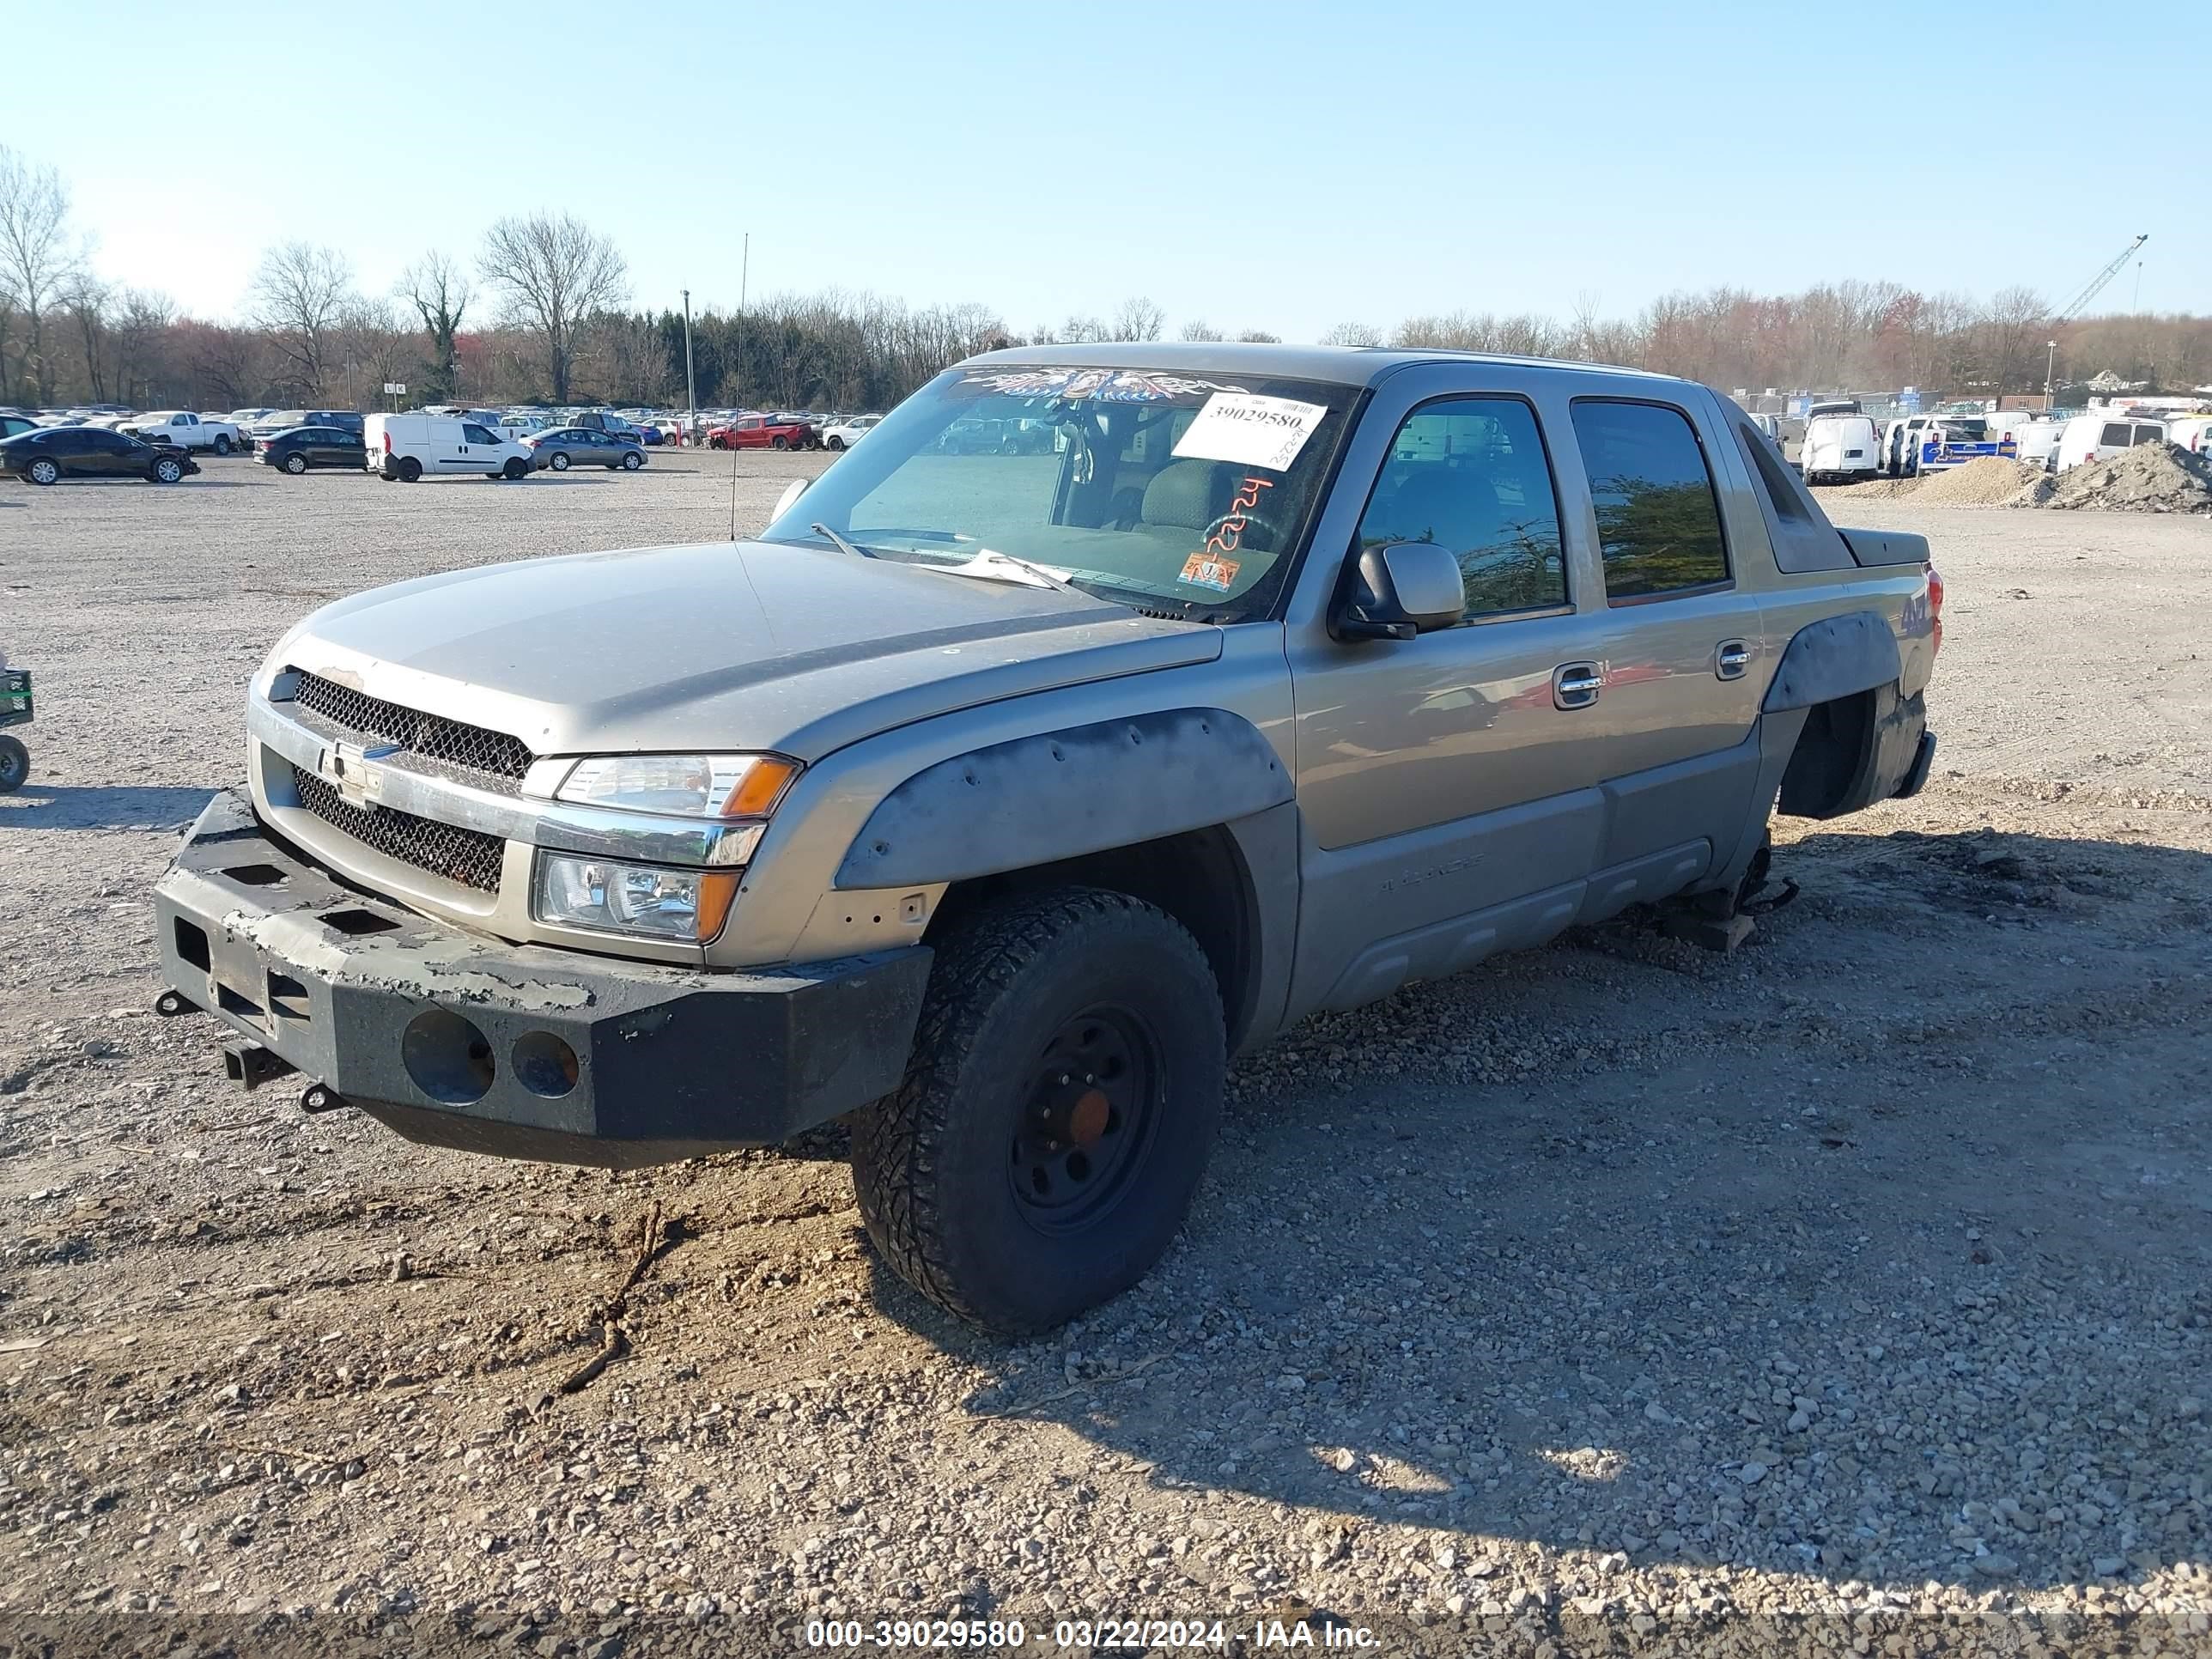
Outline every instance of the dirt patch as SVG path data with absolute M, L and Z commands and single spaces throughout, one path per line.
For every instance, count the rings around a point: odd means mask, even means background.
M 2041 466 L 1999 456 L 1987 456 L 1916 479 L 1913 499 L 1923 504 L 1942 506 L 1986 506 L 2008 503 L 2044 479 Z
M 2080 465 L 2058 475 L 2055 488 L 2045 501 L 2015 502 L 2020 505 L 2043 505 L 2056 508 L 2161 513 L 2212 513 L 2212 461 L 2166 442 L 2138 444 L 2112 460 Z

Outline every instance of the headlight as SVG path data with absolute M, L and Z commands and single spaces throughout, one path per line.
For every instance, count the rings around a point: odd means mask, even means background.
M 539 921 L 593 930 L 695 943 L 709 941 L 720 931 L 736 893 L 739 878 L 735 872 L 671 869 L 540 852 L 536 878 L 535 914 Z
M 647 755 L 588 758 L 578 762 L 556 793 L 556 799 L 568 803 L 708 818 L 744 818 L 767 816 L 799 768 L 793 763 L 772 757 L 746 755 Z

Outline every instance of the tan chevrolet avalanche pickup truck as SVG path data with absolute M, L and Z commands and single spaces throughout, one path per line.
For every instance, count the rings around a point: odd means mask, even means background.
M 1765 873 L 1771 812 L 1828 819 L 1922 787 L 1934 751 L 1923 704 L 1940 638 L 1941 590 L 1920 537 L 1834 529 L 1742 412 L 1702 386 L 1626 370 L 1425 351 L 1138 344 L 1000 351 L 945 370 L 785 504 L 757 539 L 518 562 L 429 576 L 332 603 L 280 640 L 250 685 L 246 786 L 210 805 L 155 891 L 167 1012 L 211 1015 L 241 1081 L 301 1073 L 307 1109 L 359 1109 L 414 1140 L 532 1158 L 631 1165 L 775 1141 L 849 1116 L 859 1203 L 888 1262 L 945 1307 L 998 1332 L 1047 1328 L 1138 1280 L 1181 1226 L 1214 1139 L 1228 1061 L 1318 1010 L 1346 1009 L 1644 903 L 1730 940 Z

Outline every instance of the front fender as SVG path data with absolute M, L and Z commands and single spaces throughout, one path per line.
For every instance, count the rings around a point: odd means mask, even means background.
M 1217 708 L 1158 711 L 1010 740 L 939 762 L 906 780 L 878 805 L 839 865 L 833 884 L 837 890 L 872 890 L 948 883 L 1073 858 L 1237 820 L 1291 801 L 1295 787 L 1272 746 L 1245 718 Z

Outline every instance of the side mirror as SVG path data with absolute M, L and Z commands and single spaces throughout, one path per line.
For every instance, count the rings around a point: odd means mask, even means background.
M 780 496 L 770 516 L 770 523 L 780 518 L 792 507 L 804 493 L 811 480 L 803 478 L 791 480 Z
M 1347 568 L 1343 589 L 1330 617 L 1330 633 L 1336 640 L 1411 640 L 1420 633 L 1452 626 L 1461 621 L 1465 607 L 1464 584 L 1457 557 L 1450 550 L 1433 542 L 1396 542 L 1360 549 Z

